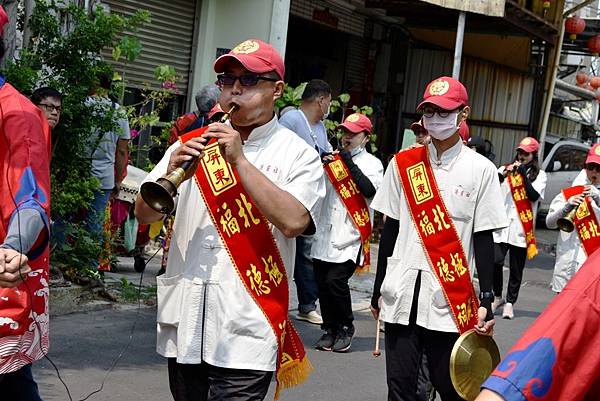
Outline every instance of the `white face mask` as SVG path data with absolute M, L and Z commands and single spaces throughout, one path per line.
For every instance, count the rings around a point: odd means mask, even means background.
M 444 118 L 440 117 L 438 113 L 434 113 L 432 117 L 423 116 L 423 124 L 429 133 L 434 139 L 442 141 L 452 136 L 458 129 L 457 118 L 460 112 L 459 110 L 454 112 L 450 112 L 448 116 Z
M 330 113 L 330 111 L 331 105 L 329 104 L 326 111 L 323 115 L 321 119 L 322 120 L 323 120 L 327 119 Z

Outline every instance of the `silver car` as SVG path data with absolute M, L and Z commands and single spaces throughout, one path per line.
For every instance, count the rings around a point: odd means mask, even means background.
M 550 137 L 546 140 L 544 152 L 545 156 L 541 167 L 547 174 L 547 182 L 544 199 L 541 202 L 538 212 L 538 222 L 544 221 L 549 209 L 550 204 L 554 198 L 562 189 L 570 187 L 573 181 L 584 167 L 586 158 L 591 145 L 582 142 L 574 139 L 559 139 L 555 137 Z

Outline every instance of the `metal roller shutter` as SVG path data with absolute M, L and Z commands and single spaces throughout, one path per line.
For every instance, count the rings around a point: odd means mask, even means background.
M 144 9 L 151 12 L 151 22 L 140 29 L 138 36 L 142 43 L 142 51 L 138 58 L 132 63 L 127 64 L 126 71 L 126 79 L 131 87 L 141 87 L 146 83 L 154 83 L 154 70 L 158 64 L 167 64 L 173 66 L 180 78 L 178 85 L 181 93 L 186 95 L 189 80 L 196 7 L 196 0 L 147 0 L 143 1 L 135 0 L 104 0 L 103 3 L 109 5 L 111 12 L 130 17 L 137 10 Z M 113 63 L 120 72 L 124 70 L 124 62 Z M 105 53 L 106 58 L 112 60 L 111 54 Z

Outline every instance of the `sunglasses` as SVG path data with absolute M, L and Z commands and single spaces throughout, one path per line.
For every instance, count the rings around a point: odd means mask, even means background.
M 43 103 L 39 103 L 39 106 L 41 106 L 46 110 L 50 112 L 55 111 L 58 113 L 61 113 L 62 111 L 62 107 Z
M 446 118 L 455 110 L 445 110 L 438 108 L 430 106 L 425 106 L 422 110 L 423 117 L 424 116 L 430 118 L 434 116 L 434 114 L 438 114 L 441 118 Z
M 255 74 L 245 74 L 238 76 L 231 74 L 221 74 L 217 75 L 217 85 L 224 86 L 231 86 L 235 84 L 236 80 L 238 80 L 242 86 L 253 86 L 257 85 L 260 80 L 264 81 L 277 82 L 278 79 L 260 76 Z

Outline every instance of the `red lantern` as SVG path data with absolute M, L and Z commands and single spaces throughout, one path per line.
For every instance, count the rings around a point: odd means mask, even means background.
M 569 36 L 570 40 L 576 40 L 576 35 L 581 33 L 585 30 L 586 26 L 585 20 L 577 16 L 573 16 L 566 19 L 565 28 L 566 32 L 570 34 Z
M 600 87 L 600 77 L 596 76 L 594 77 L 592 77 L 590 81 L 590 86 L 595 89 L 594 90 Z
M 599 52 L 600 54 L 600 35 L 596 35 L 589 39 L 587 44 L 588 48 L 594 55 L 598 55 Z
M 586 74 L 582 72 L 580 72 L 576 74 L 576 78 L 577 84 L 578 86 L 582 86 L 586 84 L 586 83 L 589 79 L 589 76 Z
M 551 7 L 551 1 L 547 0 L 543 1 L 543 8 L 546 9 L 547 9 Z

